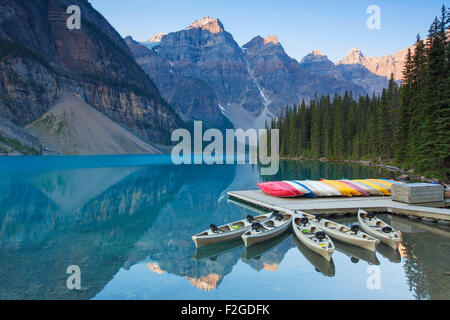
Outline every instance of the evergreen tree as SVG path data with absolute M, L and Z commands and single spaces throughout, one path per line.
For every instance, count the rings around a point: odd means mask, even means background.
M 312 113 L 311 132 L 311 141 L 310 143 L 312 156 L 314 159 L 318 159 L 319 157 L 321 143 L 320 142 L 320 123 L 319 108 L 317 105 L 316 101 L 313 100 L 311 104 Z
M 300 156 L 307 155 L 315 159 L 323 156 L 329 159 L 362 158 L 393 161 L 400 166 L 417 168 L 420 172 L 435 174 L 450 180 L 450 55 L 448 38 L 449 28 L 449 12 L 443 5 L 440 17 L 435 19 L 430 27 L 428 37 L 424 42 L 418 34 L 413 50 L 408 50 L 401 87 L 391 75 L 388 87 L 384 89 L 380 96 L 367 95 L 354 98 L 351 92 L 345 92 L 343 96 L 335 94 L 332 98 L 322 94 L 320 98 L 316 95 L 307 103 L 303 100 L 299 106 L 287 107 L 278 120 L 273 119 L 270 124 L 270 128 L 278 128 L 280 132 L 281 156 Z

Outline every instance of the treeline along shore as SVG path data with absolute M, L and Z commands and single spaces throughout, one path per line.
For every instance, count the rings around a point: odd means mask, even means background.
M 341 96 L 323 95 L 310 100 L 308 104 L 304 101 L 299 105 L 288 106 L 283 114 L 277 119 L 273 119 L 271 123 L 266 123 L 266 128 L 280 129 L 280 157 L 339 160 L 369 160 L 414 170 L 427 176 L 442 179 L 448 182 L 450 178 L 450 112 L 449 11 L 443 5 L 440 18 L 436 17 L 430 27 L 428 37 L 423 41 L 418 34 L 413 50 L 408 50 L 406 63 L 403 73 L 403 79 L 400 84 L 391 77 L 388 88 L 384 89 L 381 95 L 354 97 L 350 91 Z

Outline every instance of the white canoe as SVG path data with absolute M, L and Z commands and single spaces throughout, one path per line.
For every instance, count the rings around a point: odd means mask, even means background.
M 319 188 L 316 186 L 312 184 L 307 181 L 294 180 L 294 182 L 303 184 L 305 186 L 309 188 L 316 196 L 323 197 L 328 196 L 328 194 L 323 188 Z
M 366 249 L 372 251 L 376 251 L 376 245 L 381 242 L 376 238 L 365 233 L 359 230 L 359 226 L 353 226 L 352 228 L 323 218 L 319 215 L 316 216 L 308 214 L 304 214 L 307 218 L 311 219 L 314 223 L 316 225 L 328 235 L 331 237 L 341 241 L 347 243 Z
M 265 221 L 257 223 L 253 223 L 249 229 L 245 232 L 241 236 L 243 240 L 246 247 L 271 239 L 281 234 L 285 231 L 290 227 L 292 218 L 292 214 L 288 213 L 280 213 L 275 215 L 269 219 Z
M 197 248 L 208 245 L 224 241 L 228 241 L 239 237 L 248 230 L 249 230 L 253 222 L 258 222 L 260 223 L 268 219 L 272 216 L 272 212 L 254 217 L 250 216 L 250 215 L 245 219 L 237 221 L 217 227 L 211 224 L 211 228 L 191 237 Z
M 311 191 L 305 188 L 299 184 L 292 181 L 284 180 L 283 182 L 288 184 L 300 192 L 305 196 L 308 196 L 306 195 L 311 194 Z
M 368 213 L 360 209 L 358 212 L 358 220 L 360 224 L 361 228 L 369 234 L 377 238 L 382 242 L 390 246 L 391 248 L 396 249 L 400 241 L 400 237 L 396 230 L 395 230 L 390 226 L 388 224 L 377 218 L 368 216 Z
M 292 221 L 294 233 L 299 240 L 309 248 L 315 252 L 322 256 L 327 260 L 330 261 L 335 248 L 333 243 L 331 239 L 310 219 L 305 216 L 303 212 L 297 212 Z M 301 220 L 304 218 L 305 220 Z
M 309 188 L 315 193 L 316 193 L 315 189 L 320 191 L 316 191 L 322 193 L 324 197 L 325 196 L 342 196 L 342 195 L 339 191 L 328 185 L 324 183 L 318 181 L 314 181 L 308 180 L 306 181 L 301 181 L 301 183 L 305 185 Z

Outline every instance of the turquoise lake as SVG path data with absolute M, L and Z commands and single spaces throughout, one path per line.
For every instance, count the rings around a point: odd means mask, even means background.
M 245 218 L 251 211 L 227 200 L 227 190 L 257 189 L 256 183 L 268 179 L 261 176 L 258 165 L 172 165 L 168 155 L 147 156 L 2 157 L 0 164 L 0 299 L 330 299 L 450 299 L 450 228 L 438 224 L 424 223 L 389 215 L 380 216 L 400 232 L 403 240 L 397 251 L 381 245 L 375 253 L 335 242 L 337 248 L 330 263 L 307 249 L 289 233 L 247 250 L 240 241 L 196 251 L 191 236 L 209 227 L 211 223 L 220 224 Z M 395 177 L 392 172 L 346 163 L 326 163 L 310 161 L 281 161 L 279 173 L 268 180 L 294 179 Z M 81 273 L 81 290 L 69 290 L 65 284 L 70 275 L 65 272 L 70 265 L 79 266 Z M 372 272 L 378 272 L 380 288 L 370 288 Z M 358 219 L 354 216 L 333 219 L 351 226 Z

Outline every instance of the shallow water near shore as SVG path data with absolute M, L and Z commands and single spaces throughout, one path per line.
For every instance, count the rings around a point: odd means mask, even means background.
M 375 253 L 337 242 L 332 261 L 328 262 L 305 247 L 288 232 L 269 242 L 247 249 L 238 241 L 200 250 L 195 249 L 191 236 L 207 228 L 211 223 L 220 224 L 241 219 L 252 212 L 227 200 L 227 190 L 256 189 L 256 183 L 265 180 L 338 178 L 394 178 L 391 172 L 349 163 L 325 163 L 313 161 L 281 161 L 279 174 L 271 177 L 261 177 L 258 165 L 172 165 L 169 155 L 134 156 L 0 157 L 0 299 L 450 299 L 450 227 L 387 215 L 380 216 L 401 232 L 402 242 L 397 251 L 381 245 Z M 68 290 L 66 283 L 70 275 L 65 272 L 70 265 L 80 266 L 81 274 L 81 290 Z M 358 220 L 354 216 L 333 219 L 349 226 Z

